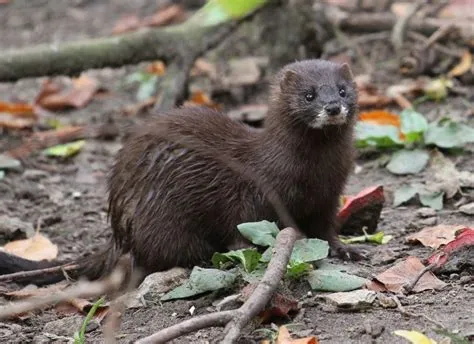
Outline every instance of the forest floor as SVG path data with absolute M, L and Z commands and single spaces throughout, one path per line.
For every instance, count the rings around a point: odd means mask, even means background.
M 107 221 L 106 176 L 121 145 L 120 140 L 108 141 L 89 139 L 77 156 L 67 159 L 57 159 L 36 154 L 25 160 L 21 172 L 8 172 L 0 183 L 0 215 L 19 219 L 32 227 L 41 219 L 41 230 L 59 249 L 59 259 L 71 259 L 107 241 L 110 231 Z M 415 175 L 396 176 L 381 166 L 382 152 L 358 157 L 358 174 L 352 174 L 345 193 L 353 195 L 366 188 L 377 185 L 383 185 L 387 197 L 378 226 L 386 235 L 393 235 L 394 239 L 383 245 L 363 245 L 368 252 L 368 261 L 346 264 L 349 271 L 369 279 L 410 255 L 424 259 L 432 253 L 432 249 L 421 245 L 408 245 L 406 235 L 433 224 L 474 226 L 473 217 L 459 212 L 455 204 L 460 198 L 447 200 L 443 209 L 435 212 L 428 220 L 420 217 L 420 205 L 414 204 L 396 207 L 392 206 L 392 193 L 404 185 L 433 180 L 432 170 L 427 169 Z M 88 37 L 109 36 L 118 18 L 136 12 L 144 15 L 154 11 L 156 3 L 151 1 L 24 1 L 16 0 L 0 8 L 0 50 L 24 47 L 40 43 L 70 41 Z M 324 293 L 312 292 L 306 282 L 292 284 L 293 296 L 303 303 L 303 309 L 294 321 L 299 324 L 300 335 L 314 335 L 323 343 L 404 343 L 405 340 L 392 334 L 395 329 L 420 330 L 436 340 L 442 338 L 434 332 L 435 325 L 422 316 L 406 316 L 397 309 L 374 306 L 362 311 L 352 312 L 334 311 L 316 297 Z M 463 272 L 459 271 L 448 276 L 437 276 L 447 284 L 442 290 L 429 290 L 400 297 L 406 310 L 428 317 L 440 323 L 451 332 L 474 335 L 474 283 L 464 283 Z M 86 72 L 88 76 L 97 79 L 108 92 L 95 98 L 85 107 L 68 111 L 57 111 L 54 116 L 64 124 L 104 123 L 108 118 L 120 124 L 142 121 L 151 115 L 147 110 L 135 116 L 125 115 L 123 108 L 136 103 L 134 87 L 124 86 L 125 77 L 137 70 L 138 66 L 128 66 L 117 70 L 108 69 Z M 191 317 L 189 309 L 195 307 L 194 315 L 205 314 L 219 295 L 212 294 L 199 298 L 151 304 L 137 309 L 129 309 L 125 312 L 117 338 L 120 343 L 129 343 L 165 327 Z M 0 323 L 0 341 L 6 343 L 55 343 L 66 342 L 80 326 L 85 315 L 63 314 L 53 308 L 32 314 L 26 318 Z M 447 116 L 474 126 L 474 117 L 465 117 L 472 107 L 473 89 L 469 88 L 470 95 L 451 96 L 439 103 L 425 102 L 416 109 L 431 121 Z M 32 101 L 39 92 L 43 78 L 22 80 L 12 83 L 0 83 L 0 99 L 6 101 L 16 100 Z M 469 146 L 462 153 L 451 157 L 459 171 L 474 171 L 474 150 Z M 214 328 L 202 330 L 179 339 L 179 343 L 203 343 L 211 339 L 222 330 Z M 0 139 L 0 151 L 4 151 L 20 143 L 26 132 L 4 131 Z M 264 103 L 267 95 L 266 80 L 261 80 L 257 95 L 243 101 Z M 100 327 L 87 332 L 87 342 L 102 342 L 103 335 Z M 229 103 L 217 97 L 212 99 L 228 110 L 243 104 Z M 252 342 L 258 339 L 257 335 L 246 331 L 240 342 Z M 474 195 L 472 191 L 464 196 L 472 201 Z M 3 285 L 9 289 L 14 289 L 13 285 Z M 335 258 L 327 259 L 342 264 Z M 402 79 L 392 75 L 391 80 Z

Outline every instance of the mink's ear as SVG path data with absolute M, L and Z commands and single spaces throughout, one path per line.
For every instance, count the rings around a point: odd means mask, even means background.
M 298 79 L 298 76 L 296 72 L 292 70 L 287 70 L 283 75 L 281 78 L 280 83 L 280 89 L 283 90 L 287 89 L 289 86 L 294 85 L 295 85 Z
M 352 81 L 353 79 L 353 74 L 348 64 L 347 63 L 343 63 L 340 68 L 341 74 L 345 80 L 346 79 L 348 81 Z

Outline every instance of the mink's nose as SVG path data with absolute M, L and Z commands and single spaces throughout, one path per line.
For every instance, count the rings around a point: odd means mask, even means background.
M 330 116 L 334 116 L 339 114 L 341 110 L 341 108 L 339 104 L 335 103 L 329 103 L 331 104 L 327 104 L 324 108 L 328 115 Z

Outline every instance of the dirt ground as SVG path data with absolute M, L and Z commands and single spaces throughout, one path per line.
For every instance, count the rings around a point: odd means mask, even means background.
M 59 257 L 63 259 L 72 258 L 105 242 L 109 232 L 106 216 L 106 201 L 105 178 L 114 156 L 120 147 L 120 140 L 112 141 L 88 140 L 83 150 L 73 159 L 62 161 L 37 155 L 26 160 L 22 172 L 10 173 L 0 182 L 0 213 L 34 224 L 41 218 L 43 225 L 42 231 L 59 247 Z M 62 42 L 84 38 L 109 35 L 115 22 L 120 16 L 132 13 L 147 14 L 155 9 L 156 1 L 96 0 L 41 1 L 13 0 L 9 5 L 0 5 L 0 51 L 41 43 Z M 303 310 L 294 320 L 306 334 L 315 334 L 323 344 L 354 343 L 406 343 L 403 339 L 392 334 L 394 330 L 401 329 L 422 331 L 434 338 L 441 339 L 434 331 L 434 325 L 423 317 L 405 316 L 395 309 L 372 307 L 365 311 L 348 313 L 334 312 L 316 299 L 317 292 L 308 297 L 309 285 L 300 284 L 295 287 L 295 294 L 304 304 Z M 364 247 L 369 251 L 369 258 L 366 262 L 348 264 L 350 269 L 367 277 L 382 271 L 409 254 L 424 258 L 430 254 L 430 249 L 407 245 L 404 240 L 407 233 L 423 226 L 416 214 L 419 207 L 415 205 L 395 208 L 391 206 L 391 193 L 403 184 L 431 178 L 427 171 L 410 177 L 398 177 L 379 167 L 377 155 L 358 160 L 357 164 L 361 166 L 361 172 L 352 175 L 346 191 L 350 195 L 372 185 L 384 185 L 388 197 L 378 229 L 396 237 L 386 245 Z M 400 298 L 407 310 L 422 315 L 426 315 L 442 324 L 451 331 L 466 334 L 474 334 L 474 284 L 461 284 L 459 274 L 439 277 L 448 284 L 443 291 L 428 291 Z M 137 68 L 131 66 L 118 70 L 88 71 L 112 92 L 107 96 L 95 99 L 84 109 L 58 113 L 57 117 L 64 123 L 84 123 L 103 122 L 109 117 L 119 124 L 142 120 L 148 116 L 125 118 L 120 110 L 126 105 L 135 103 L 134 93 L 122 86 L 124 76 Z M 195 305 L 197 315 L 206 313 L 215 298 L 208 296 L 193 300 L 159 303 L 125 313 L 117 339 L 121 343 L 128 343 L 190 317 L 188 310 Z M 61 343 L 72 337 L 83 317 L 59 315 L 51 309 L 37 313 L 25 320 L 0 323 L 0 341 L 4 343 Z M 0 83 L 0 100 L 18 99 L 31 101 L 39 90 L 41 79 L 27 79 L 12 83 Z M 452 97 L 443 103 L 422 105 L 419 110 L 432 120 L 448 114 L 455 119 L 467 111 L 466 102 L 459 98 Z M 473 218 L 455 211 L 452 199 L 435 217 L 436 223 L 474 225 Z M 221 329 L 207 329 L 179 339 L 177 343 L 205 343 L 219 333 Z M 460 170 L 474 171 L 474 156 L 472 148 L 453 158 Z M 0 151 L 5 150 L 20 142 L 21 136 L 11 133 L 2 133 L 0 140 Z M 87 342 L 100 343 L 103 339 L 101 328 L 91 328 L 87 335 Z M 260 338 L 246 331 L 240 342 L 255 342 Z M 370 325 L 375 330 L 368 334 L 365 329 Z M 472 117 L 469 124 L 474 125 Z

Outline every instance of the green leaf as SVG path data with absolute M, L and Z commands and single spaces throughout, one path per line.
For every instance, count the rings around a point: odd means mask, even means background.
M 424 89 L 425 94 L 431 99 L 437 101 L 443 100 L 447 97 L 449 90 L 449 88 L 453 87 L 453 81 L 450 79 L 444 78 L 442 77 L 431 81 Z
M 70 157 L 76 154 L 81 150 L 85 143 L 85 141 L 83 140 L 79 140 L 77 141 L 76 141 L 64 144 L 61 144 L 51 147 L 48 148 L 43 151 L 45 155 L 65 158 Z
M 401 126 L 401 131 L 405 136 L 405 141 L 409 143 L 416 142 L 421 140 L 424 132 L 428 129 L 428 123 L 425 117 L 421 114 L 411 109 L 406 109 L 400 114 Z
M 467 143 L 474 143 L 474 129 L 463 124 L 446 119 L 437 123 L 431 123 L 425 133 L 424 138 L 425 144 L 432 144 L 442 148 L 462 148 Z
M 394 236 L 388 235 L 384 235 L 384 232 L 381 231 L 376 233 L 353 237 L 347 238 L 341 238 L 340 240 L 345 243 L 347 244 L 360 243 L 364 243 L 366 242 L 378 244 L 385 244 L 390 241 L 393 237 Z
M 242 279 L 248 283 L 255 283 L 260 281 L 264 274 L 266 270 L 266 265 L 264 264 L 258 264 L 256 268 L 252 272 L 248 273 L 248 272 L 242 270 L 240 271 L 241 273 Z
M 312 289 L 312 290 L 340 292 L 345 291 L 349 291 L 353 290 L 358 289 L 364 285 L 368 281 L 361 277 L 342 272 L 338 270 L 324 269 L 318 269 L 312 271 L 308 273 L 307 279 Z
M 410 174 L 415 174 L 421 172 L 426 166 L 429 160 L 429 152 L 420 149 L 412 150 L 403 149 L 394 153 L 386 167 L 391 173 L 399 175 Z
M 239 224 L 237 227 L 239 231 L 245 238 L 249 240 L 254 244 L 260 246 L 273 246 L 277 233 L 278 235 L 279 230 L 275 223 L 264 220 L 259 222 L 251 222 Z
M 103 297 L 99 299 L 92 305 L 92 306 L 83 322 L 83 323 L 79 332 L 75 332 L 74 335 L 74 344 L 81 344 L 85 343 L 85 335 L 87 327 L 87 326 L 90 322 L 94 316 L 98 308 L 101 307 L 105 300 Z
M 261 254 L 254 248 L 244 249 L 232 251 L 225 253 L 215 253 L 212 258 L 212 262 L 215 267 L 220 268 L 222 264 L 228 261 L 236 262 L 240 262 L 244 268 L 245 271 L 250 273 L 256 268 L 261 258 Z
M 287 267 L 286 277 L 289 278 L 294 279 L 298 279 L 307 274 L 312 270 L 312 265 L 308 263 L 304 262 L 290 262 Z
M 0 154 L 0 170 L 15 170 L 21 167 L 21 162 L 18 160 L 6 154 Z
M 5 175 L 5 172 L 2 170 L 0 170 L 0 181 L 4 179 Z
M 443 200 L 444 192 L 442 191 L 437 191 L 439 192 L 423 193 L 419 193 L 420 202 L 425 206 L 427 206 L 436 210 L 440 210 L 443 209 Z
M 327 257 L 329 252 L 329 247 L 328 242 L 318 239 L 301 239 L 296 241 L 290 258 L 290 262 L 311 262 L 319 260 Z
M 413 344 L 436 344 L 436 341 L 433 340 L 426 336 L 422 333 L 417 331 L 411 330 L 412 331 L 404 330 L 397 330 L 392 332 L 394 333 L 392 334 L 405 338 Z
M 396 207 L 410 200 L 415 197 L 419 189 L 411 185 L 406 185 L 396 189 L 394 193 L 394 199 L 393 203 L 394 207 Z
M 228 288 L 232 286 L 237 276 L 236 274 L 228 271 L 224 271 L 217 269 L 206 269 L 195 266 L 192 271 L 190 277 L 183 285 L 179 286 L 166 294 L 161 299 L 162 301 L 185 298 L 201 294 L 206 292 L 218 290 L 224 288 Z
M 387 148 L 399 146 L 403 143 L 399 137 L 399 131 L 397 127 L 389 125 L 378 125 L 373 123 L 369 123 L 358 121 L 355 128 L 356 142 L 357 147 L 361 148 L 371 146 L 379 148 Z
M 201 27 L 218 25 L 231 20 L 242 18 L 249 14 L 266 3 L 268 0 L 209 0 L 206 4 L 193 15 L 185 24 L 185 26 L 196 25 Z
M 137 101 L 143 101 L 153 96 L 156 90 L 156 88 L 158 77 L 157 75 L 153 75 L 148 79 L 146 80 L 141 82 L 136 95 Z

